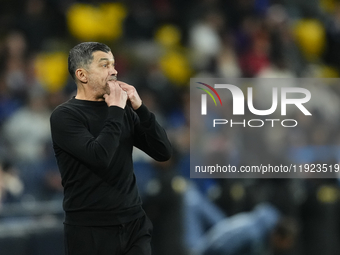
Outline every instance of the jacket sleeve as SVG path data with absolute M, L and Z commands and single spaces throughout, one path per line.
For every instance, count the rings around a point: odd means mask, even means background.
M 150 112 L 146 106 L 143 103 L 135 112 L 138 116 L 135 121 L 134 146 L 140 149 L 154 159 L 158 161 L 164 161 L 169 160 L 172 154 L 172 147 L 170 142 L 165 131 L 159 124 L 156 120 L 154 114 Z
M 50 119 L 51 131 L 53 143 L 61 149 L 75 157 L 83 163 L 90 167 L 101 168 L 107 168 L 119 144 L 119 140 L 121 133 L 124 110 L 115 106 L 111 106 L 108 110 L 108 115 L 103 128 L 99 135 L 95 137 L 91 134 L 85 124 L 78 118 L 75 115 L 72 111 L 64 107 L 56 109 L 52 114 Z

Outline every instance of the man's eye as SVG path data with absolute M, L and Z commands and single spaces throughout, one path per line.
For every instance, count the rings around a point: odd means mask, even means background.
M 103 67 L 107 67 L 107 64 L 104 64 Z

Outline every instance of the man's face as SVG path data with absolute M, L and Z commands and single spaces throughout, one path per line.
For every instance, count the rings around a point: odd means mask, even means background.
M 87 68 L 88 76 L 88 86 L 94 93 L 97 98 L 102 98 L 104 94 L 110 94 L 110 90 L 107 82 L 111 80 L 117 80 L 117 72 L 115 68 L 115 62 L 113 56 L 111 52 L 106 53 L 101 51 L 97 51 L 93 53 L 93 59 L 91 63 Z

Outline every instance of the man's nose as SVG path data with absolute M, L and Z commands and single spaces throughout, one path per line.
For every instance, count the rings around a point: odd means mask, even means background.
M 111 75 L 115 75 L 115 77 L 118 73 L 119 72 L 115 69 L 116 68 L 112 66 L 109 71 L 110 76 Z

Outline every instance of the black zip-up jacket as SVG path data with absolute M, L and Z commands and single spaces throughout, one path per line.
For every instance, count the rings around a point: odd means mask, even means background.
M 144 215 L 133 169 L 132 154 L 133 146 L 137 147 L 157 161 L 167 161 L 171 156 L 172 150 L 171 145 L 164 130 L 157 122 L 154 115 L 143 104 L 135 111 L 128 105 L 125 109 L 115 106 L 108 107 L 105 101 L 88 101 L 73 98 L 58 106 L 53 112 L 50 119 L 53 147 L 62 179 L 62 184 L 64 188 L 64 198 L 63 207 L 65 211 L 65 224 L 92 226 L 116 225 L 128 222 Z

